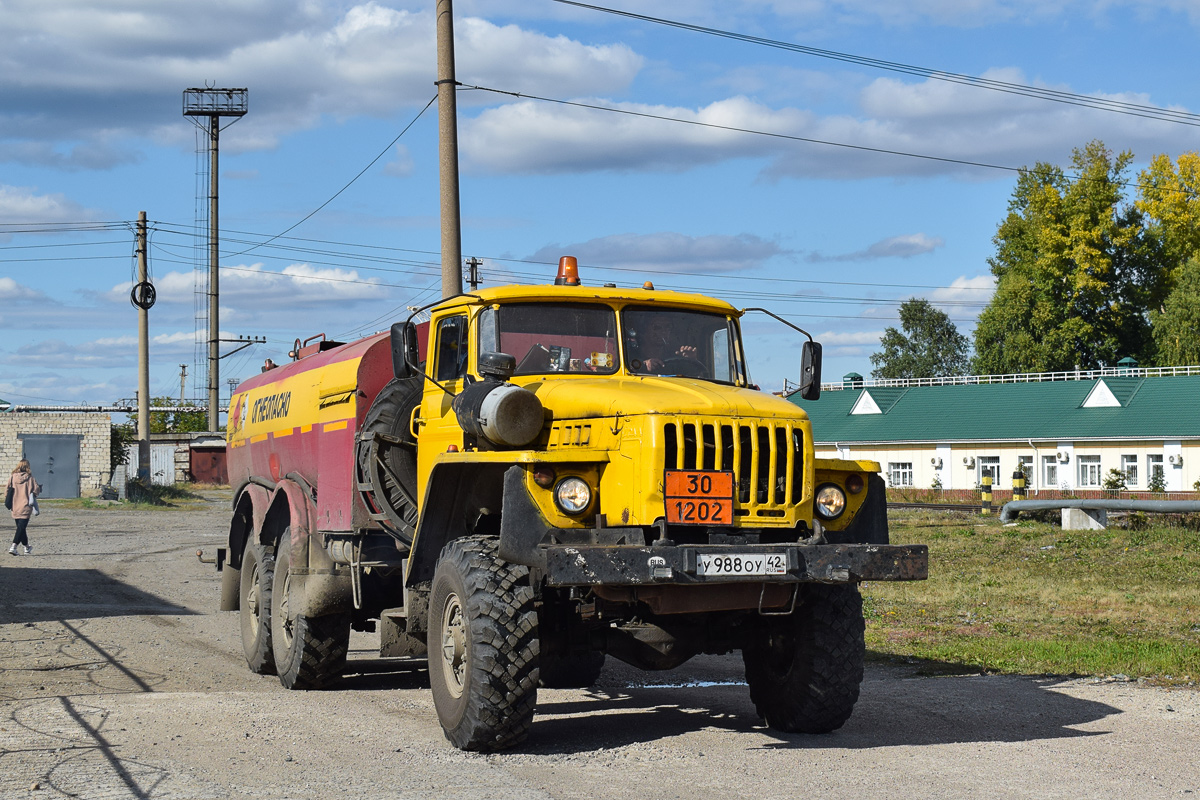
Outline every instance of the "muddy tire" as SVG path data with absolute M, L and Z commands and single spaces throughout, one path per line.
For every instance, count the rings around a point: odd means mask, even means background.
M 856 585 L 810 585 L 803 587 L 796 610 L 787 617 L 762 617 L 743 653 L 751 698 L 759 714 L 771 728 L 792 733 L 827 733 L 839 728 L 849 719 L 859 695 L 865 653 L 862 602 Z
M 595 684 L 605 663 L 605 653 L 597 651 L 586 651 L 563 654 L 542 654 L 539 659 L 540 685 L 545 688 L 564 689 L 589 687 Z
M 272 649 L 270 617 L 274 567 L 274 556 L 271 550 L 252 538 L 247 543 L 240 572 L 239 612 L 242 643 L 248 666 L 253 673 L 266 675 L 275 674 L 275 663 Z
M 272 645 L 276 671 L 282 685 L 288 689 L 303 690 L 323 689 L 339 680 L 346 664 L 351 621 L 349 614 L 337 613 L 319 617 L 311 617 L 295 614 L 289 607 L 289 589 L 292 578 L 291 539 L 290 529 L 286 529 L 282 535 L 275 562 L 270 621 Z
M 499 560 L 496 540 L 472 537 L 452 541 L 441 552 L 431 587 L 429 630 L 429 674 L 435 707 L 447 739 L 457 748 L 474 751 L 497 751 L 515 746 L 526 738 L 533 719 L 539 678 L 538 661 L 537 615 L 527 567 Z

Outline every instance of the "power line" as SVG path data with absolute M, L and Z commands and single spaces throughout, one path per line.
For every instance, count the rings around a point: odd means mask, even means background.
M 700 127 L 848 149 L 966 166 L 1013 172 L 1028 171 L 1023 167 L 1014 167 L 954 158 L 914 153 L 832 141 L 800 136 L 704 122 L 601 105 L 552 98 L 512 91 L 474 85 L 462 85 L 463 89 L 476 90 L 568 106 L 621 114 L 635 117 L 680 123 Z
M 319 212 L 357 181 L 360 177 L 391 149 L 399 140 L 420 118 L 437 99 L 436 93 L 422 110 L 416 115 L 392 141 L 353 178 L 322 204 L 297 222 L 280 233 L 272 237 L 261 244 L 230 256 L 234 257 L 245 254 L 274 240 L 293 230 Z
M 744 34 L 569 0 L 552 0 L 554 2 L 704 34 L 849 63 L 937 80 L 1098 110 L 1193 126 L 1200 126 L 1200 114 L 1174 110 L 1146 104 L 1133 103 L 985 78 L 878 59 Z

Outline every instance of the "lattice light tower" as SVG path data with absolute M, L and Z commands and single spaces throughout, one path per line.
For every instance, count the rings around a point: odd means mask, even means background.
M 219 402 L 219 247 L 218 192 L 219 135 L 221 128 L 221 117 L 234 117 L 230 125 L 248 112 L 248 88 L 190 88 L 183 91 L 183 114 L 209 133 L 210 167 L 209 220 L 209 286 L 207 294 L 208 326 L 207 426 L 210 431 L 218 430 Z

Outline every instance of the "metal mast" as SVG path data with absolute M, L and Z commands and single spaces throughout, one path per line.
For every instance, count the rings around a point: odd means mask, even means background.
M 233 117 L 234 121 L 247 114 L 247 88 L 190 88 L 183 91 L 183 114 L 199 125 L 198 118 L 206 118 L 210 153 L 209 225 L 208 353 L 207 408 L 207 426 L 210 431 L 218 431 L 219 400 L 219 257 L 218 176 L 220 118 Z

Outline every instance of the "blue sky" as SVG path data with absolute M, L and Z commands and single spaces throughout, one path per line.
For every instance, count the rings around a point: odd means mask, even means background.
M 482 258 L 485 284 L 548 282 L 559 254 L 579 256 L 585 281 L 697 290 L 786 315 L 825 343 L 825 380 L 871 369 L 869 358 L 906 297 L 928 297 L 969 335 L 992 286 L 987 261 L 1016 173 L 796 141 L 796 137 L 1008 167 L 1068 162 L 1071 149 L 1094 139 L 1136 154 L 1135 175 L 1155 153 L 1179 154 L 1200 147 L 1198 128 L 1024 97 L 723 38 L 545 0 L 456 0 L 457 77 L 463 84 L 773 134 L 765 136 L 465 89 L 459 93 L 463 255 Z M 188 364 L 188 397 L 198 397 L 194 266 L 208 257 L 191 234 L 206 187 L 197 184 L 199 132 L 180 112 L 185 87 L 248 87 L 250 113 L 221 133 L 222 335 L 268 339 L 221 361 L 221 381 L 252 376 L 266 357 L 282 360 L 296 337 L 348 338 L 379 330 L 440 290 L 436 105 L 388 147 L 436 93 L 433 2 L 229 0 L 185 4 L 144 0 L 0 0 L 0 397 L 19 403 L 106 403 L 134 396 L 137 316 L 127 297 L 134 268 L 132 223 L 143 209 L 151 221 L 150 267 L 160 300 L 150 313 L 152 394 L 178 395 L 180 364 Z M 1108 2 L 809 0 L 625 0 L 612 8 L 799 45 L 931 69 L 1181 110 L 1200 109 L 1196 75 L 1200 1 Z M 761 316 L 745 325 L 752 375 L 767 390 L 797 377 L 796 335 Z M 277 240 L 242 253 L 291 227 L 326 202 L 382 152 L 378 161 L 325 208 Z

